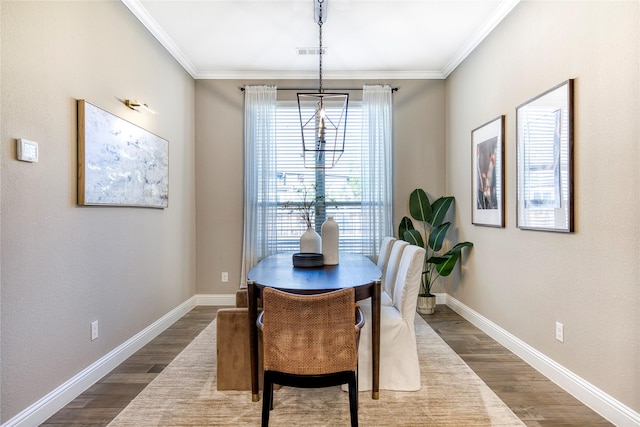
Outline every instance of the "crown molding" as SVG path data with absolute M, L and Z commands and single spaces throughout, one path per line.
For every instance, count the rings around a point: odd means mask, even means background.
M 487 19 L 479 29 L 473 35 L 469 40 L 443 68 L 442 73 L 445 79 L 465 60 L 496 27 L 513 9 L 521 0 L 503 0 L 493 15 Z
M 379 79 L 383 80 L 422 79 L 445 79 L 444 75 L 438 71 L 331 71 L 323 71 L 323 80 L 350 80 L 367 79 L 374 80 Z M 318 75 L 317 71 L 298 71 L 288 70 L 272 71 L 262 70 L 260 71 L 238 71 L 216 72 L 199 72 L 194 75 L 194 79 L 256 79 L 260 80 L 265 79 L 274 80 L 285 79 L 318 80 Z
M 171 38 L 166 33 L 141 4 L 139 0 L 121 0 L 122 2 L 151 33 L 185 70 L 195 79 L 198 72 L 195 67 L 185 54 L 181 51 Z
M 318 79 L 316 71 L 299 71 L 286 70 L 274 71 L 270 70 L 246 71 L 199 71 L 142 5 L 140 0 L 120 0 L 187 72 L 195 79 Z M 442 70 L 428 71 L 328 71 L 324 74 L 326 79 L 446 79 L 475 49 L 511 11 L 521 0 L 503 0 L 495 12 L 445 66 Z

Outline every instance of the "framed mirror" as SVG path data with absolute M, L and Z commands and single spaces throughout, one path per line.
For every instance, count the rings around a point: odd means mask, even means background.
M 573 97 L 574 80 L 570 79 L 526 102 L 516 107 L 517 207 L 517 227 L 523 229 L 563 232 L 574 232 L 573 193 Z

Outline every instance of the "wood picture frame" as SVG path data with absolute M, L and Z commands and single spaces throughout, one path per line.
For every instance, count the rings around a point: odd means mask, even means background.
M 569 79 L 516 107 L 517 207 L 517 227 L 521 229 L 560 232 L 574 232 L 573 147 L 574 143 L 573 118 L 574 79 Z
M 504 146 L 505 116 L 501 115 L 471 131 L 472 153 L 472 224 L 486 226 L 502 228 L 505 226 L 505 219 L 504 210 L 505 205 L 504 192 Z
M 77 102 L 78 122 L 78 205 L 98 206 L 120 206 L 162 208 L 168 207 L 169 163 L 168 141 L 153 134 L 138 126 L 108 112 L 80 98 Z

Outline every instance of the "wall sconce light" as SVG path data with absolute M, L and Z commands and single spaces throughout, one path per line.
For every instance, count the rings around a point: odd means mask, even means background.
M 148 112 L 154 115 L 157 115 L 157 112 L 156 112 L 148 106 L 149 105 L 139 100 L 135 100 L 125 99 L 124 104 L 128 107 L 134 110 L 139 111 L 139 107 L 144 109 Z

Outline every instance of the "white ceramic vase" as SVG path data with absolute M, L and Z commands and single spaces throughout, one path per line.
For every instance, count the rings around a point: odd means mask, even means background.
M 300 253 L 322 253 L 322 246 L 321 237 L 312 227 L 308 227 L 307 229 L 300 238 Z
M 332 216 L 329 216 L 323 224 L 321 228 L 322 238 L 322 248 L 323 260 L 325 265 L 337 265 L 339 262 L 339 227 Z

